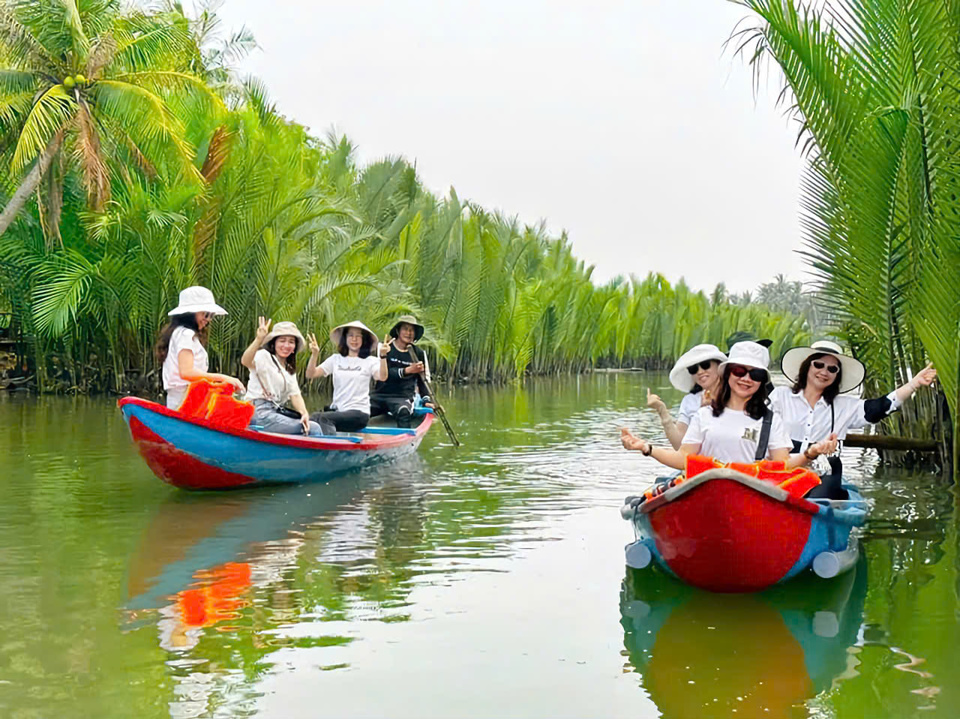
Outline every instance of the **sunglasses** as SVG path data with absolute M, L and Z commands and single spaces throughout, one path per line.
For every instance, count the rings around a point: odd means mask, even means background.
M 818 370 L 822 370 L 826 367 L 827 371 L 832 374 L 837 374 L 841 368 L 837 365 L 831 365 L 827 366 L 824 362 L 815 360 L 812 363 L 813 367 Z
M 707 360 L 693 365 L 688 367 L 687 370 L 690 375 L 694 375 L 700 370 L 708 370 L 716 360 Z
M 767 378 L 767 371 L 759 368 L 750 368 L 737 364 L 728 365 L 730 374 L 736 377 L 741 378 L 749 374 L 750 380 L 757 382 L 764 382 Z

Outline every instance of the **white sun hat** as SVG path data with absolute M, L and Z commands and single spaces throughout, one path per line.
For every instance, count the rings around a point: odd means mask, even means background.
M 766 371 L 768 380 L 770 375 L 769 370 L 770 357 L 768 348 L 756 342 L 750 341 L 743 341 L 734 344 L 731 348 L 727 361 L 721 363 L 719 369 L 722 373 L 726 366 L 730 364 L 736 364 L 752 368 L 757 368 Z
M 168 316 L 200 312 L 207 312 L 217 315 L 227 315 L 227 311 L 216 303 L 212 292 L 207 288 L 200 286 L 191 286 L 179 292 L 179 305 L 168 313 Z
M 782 373 L 794 384 L 798 379 L 800 367 L 806 358 L 818 354 L 830 354 L 840 362 L 842 376 L 839 388 L 840 393 L 850 392 L 860 386 L 865 376 L 865 367 L 860 361 L 850 356 L 843 354 L 842 349 L 839 345 L 831 341 L 823 340 L 812 343 L 809 347 L 794 347 L 787 351 L 782 358 L 781 365 Z
M 715 360 L 722 363 L 728 358 L 719 348 L 711 344 L 701 344 L 695 346 L 682 355 L 676 362 L 669 375 L 669 380 L 674 387 L 685 392 L 693 391 L 695 384 L 695 375 L 690 374 L 688 368 L 704 361 Z
M 341 334 L 349 328 L 357 328 L 363 331 L 367 337 L 367 344 L 371 355 L 375 355 L 377 352 L 379 340 L 376 334 L 363 323 L 359 321 L 354 321 L 348 323 L 342 324 L 331 330 L 329 337 L 335 347 L 339 346 Z
M 306 345 L 306 341 L 301 333 L 295 323 L 287 321 L 276 322 L 271 331 L 265 337 L 260 346 L 265 347 L 269 342 L 276 338 L 283 336 L 291 336 L 295 338 L 296 342 L 296 353 L 302 352 Z

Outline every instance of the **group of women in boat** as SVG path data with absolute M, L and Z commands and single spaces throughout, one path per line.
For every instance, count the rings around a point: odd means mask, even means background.
M 415 345 L 425 330 L 412 315 L 400 317 L 391 329 L 389 339 L 383 343 L 363 322 L 355 321 L 334 327 L 328 335 L 335 351 L 320 363 L 320 344 L 312 332 L 306 339 L 293 321 L 273 322 L 260 316 L 254 338 L 243 354 L 240 362 L 250 372 L 246 388 L 239 378 L 211 372 L 205 347 L 208 325 L 215 316 L 227 314 L 207 288 L 196 286 L 183 289 L 157 344 L 168 408 L 179 409 L 190 383 L 203 379 L 233 384 L 255 406 L 251 427 L 274 433 L 320 435 L 363 430 L 372 415 L 391 414 L 400 426 L 410 426 L 417 392 L 426 407 L 434 406 L 426 390 L 429 372 L 425 354 Z M 305 376 L 309 379 L 330 376 L 333 384 L 333 398 L 328 408 L 312 414 L 308 411 L 298 382 L 296 356 L 309 346 L 310 356 Z M 374 392 L 370 392 L 371 381 L 376 381 Z
M 794 347 L 785 353 L 780 366 L 790 385 L 773 388 L 769 371 L 770 359 L 767 343 L 748 341 L 734 343 L 728 355 L 712 344 L 697 345 L 680 357 L 669 376 L 672 385 L 686 393 L 675 420 L 660 397 L 648 391 L 647 405 L 658 413 L 670 447 L 659 447 L 625 429 L 620 430 L 623 447 L 640 452 L 669 467 L 683 470 L 687 455 L 706 455 L 723 462 L 749 463 L 765 459 L 784 461 L 788 468 L 804 466 L 822 457 L 830 459 L 822 486 L 814 491 L 820 496 L 841 496 L 840 478 L 842 467 L 834 454 L 849 430 L 878 422 L 896 410 L 920 388 L 936 380 L 936 370 L 929 364 L 908 382 L 882 398 L 864 399 L 848 394 L 863 384 L 865 366 L 831 341 L 814 342 L 810 347 Z

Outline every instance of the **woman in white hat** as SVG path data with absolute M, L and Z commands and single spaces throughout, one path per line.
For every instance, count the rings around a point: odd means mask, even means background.
M 296 371 L 296 355 L 305 348 L 307 343 L 294 322 L 277 322 L 271 331 L 271 320 L 260 316 L 255 339 L 242 355 L 241 363 L 251 371 L 245 400 L 253 403 L 255 411 L 250 424 L 264 431 L 286 434 L 307 434 L 317 436 L 323 434 L 320 424 L 311 421 L 299 387 Z M 293 406 L 292 410 L 285 407 L 288 402 Z
M 647 406 L 657 412 L 661 421 L 665 435 L 673 447 L 678 450 L 694 414 L 703 406 L 710 404 L 720 390 L 720 380 L 719 365 L 728 358 L 719 348 L 711 344 L 700 344 L 690 349 L 678 359 L 669 375 L 670 382 L 676 388 L 687 393 L 681 402 L 677 419 L 673 419 L 666 405 L 660 397 L 647 390 Z
M 857 429 L 880 421 L 896 410 L 922 386 L 929 386 L 936 378 L 937 372 L 930 364 L 914 376 L 912 380 L 884 397 L 865 400 L 855 396 L 844 395 L 860 386 L 865 376 L 865 366 L 856 359 L 843 353 L 839 345 L 829 341 L 818 341 L 807 347 L 795 347 L 785 352 L 781 364 L 783 373 L 793 385 L 775 388 L 770 399 L 771 408 L 781 416 L 793 444 L 793 451 L 799 453 L 806 452 L 809 446 L 835 432 L 842 440 L 850 429 Z
M 157 356 L 162 365 L 163 388 L 167 391 L 167 407 L 176 410 L 182 403 L 190 383 L 200 379 L 232 383 L 239 392 L 245 388 L 240 380 L 227 375 L 208 372 L 208 356 L 205 348 L 209 323 L 214 316 L 228 313 L 216 303 L 210 289 L 194 285 L 180 292 L 178 306 L 168 313 L 172 320 L 161 330 L 156 349 Z
M 728 360 L 720 364 L 721 382 L 718 395 L 709 406 L 701 407 L 693 417 L 679 451 L 657 447 L 633 435 L 625 428 L 621 430 L 621 441 L 625 448 L 639 451 L 674 469 L 684 469 L 688 455 L 706 455 L 724 463 L 750 463 L 764 459 L 784 461 L 789 468 L 804 465 L 812 458 L 808 455 L 790 455 L 792 444 L 780 418 L 767 408 L 769 373 L 769 353 L 767 348 L 755 342 L 740 342 L 733 345 Z M 836 447 L 836 437 L 812 446 L 811 453 L 832 453 Z
M 311 355 L 306 372 L 308 379 L 329 376 L 333 377 L 333 396 L 331 404 L 326 411 L 314 414 L 310 418 L 322 425 L 329 422 L 339 431 L 354 432 L 366 428 L 370 415 L 370 380 L 385 381 L 388 377 L 388 367 L 386 357 L 390 349 L 389 343 L 381 345 L 376 335 L 361 322 L 355 321 L 335 327 L 330 333 L 330 340 L 338 350 L 318 365 L 320 347 L 314 335 L 309 335 Z

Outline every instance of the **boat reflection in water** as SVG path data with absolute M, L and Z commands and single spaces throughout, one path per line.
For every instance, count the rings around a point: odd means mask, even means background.
M 659 572 L 628 570 L 621 596 L 621 622 L 625 631 L 624 641 L 630 663 L 642 677 L 643 685 L 666 719 L 693 717 L 781 717 L 808 716 L 803 704 L 850 674 L 855 655 L 847 650 L 857 643 L 866 595 L 866 560 L 862 558 L 852 571 L 828 581 L 813 576 L 801 577 L 760 594 L 728 595 L 701 592 Z

